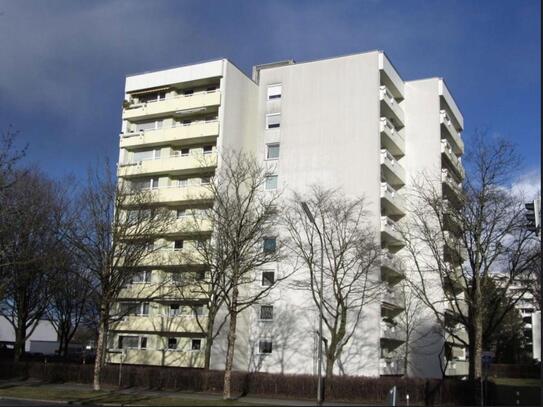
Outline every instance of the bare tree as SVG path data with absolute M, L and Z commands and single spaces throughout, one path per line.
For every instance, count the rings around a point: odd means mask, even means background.
M 48 304 L 48 292 L 51 273 L 55 268 L 56 252 L 60 245 L 65 205 L 63 201 L 63 191 L 58 184 L 50 180 L 36 170 L 31 170 L 24 176 L 24 182 L 17 182 L 10 187 L 9 193 L 4 196 L 1 203 L 0 220 L 1 227 L 0 240 L 1 253 L 0 268 L 2 275 L 3 296 L 0 311 L 13 327 L 15 332 L 15 359 L 18 360 L 24 352 L 25 342 L 33 332 L 39 321 L 43 316 Z
M 224 387 L 224 399 L 232 399 L 231 382 L 236 339 L 236 329 L 238 316 L 241 312 L 259 302 L 278 282 L 287 277 L 276 278 L 273 283 L 265 287 L 255 284 L 259 268 L 269 263 L 279 261 L 282 256 L 282 249 L 276 237 L 278 232 L 274 229 L 277 223 L 275 207 L 279 196 L 275 191 L 266 191 L 265 187 L 268 171 L 258 163 L 253 156 L 242 152 L 228 152 L 222 156 L 219 168 L 209 184 L 209 191 L 213 197 L 213 206 L 205 211 L 205 218 L 209 223 L 213 232 L 210 239 L 203 241 L 198 245 L 197 256 L 201 257 L 209 275 L 207 281 L 210 285 L 207 293 L 213 319 L 222 304 L 226 310 L 228 321 L 227 346 L 225 364 Z
M 295 194 L 290 206 L 284 217 L 284 223 L 290 237 L 287 244 L 289 249 L 302 260 L 309 274 L 301 276 L 292 283 L 293 288 L 309 292 L 317 307 L 321 300 L 319 279 L 321 244 L 318 234 L 301 207 L 301 202 L 306 202 L 314 216 L 322 237 L 324 262 L 323 267 L 323 320 L 328 334 L 326 350 L 326 377 L 332 377 L 334 365 L 359 325 L 366 305 L 379 299 L 379 270 L 380 248 L 376 242 L 374 229 L 370 224 L 363 198 L 350 199 L 337 190 L 328 190 L 314 185 L 307 196 Z
M 17 178 L 23 175 L 24 173 L 20 171 L 16 171 L 16 164 L 26 155 L 27 145 L 21 149 L 17 149 L 15 146 L 15 142 L 18 132 L 14 131 L 11 126 L 3 132 L 0 138 L 0 194 L 11 185 L 13 185 Z
M 106 339 L 110 324 L 121 317 L 115 307 L 120 292 L 130 282 L 149 256 L 153 256 L 160 247 L 153 244 L 155 238 L 165 232 L 171 219 L 169 211 L 159 207 L 153 206 L 155 201 L 152 191 L 133 188 L 129 181 L 121 179 L 117 182 L 110 168 L 106 165 L 104 171 L 94 170 L 89 171 L 87 184 L 82 192 L 78 206 L 79 216 L 69 236 L 81 264 L 89 272 L 89 282 L 93 292 L 91 293 L 98 301 L 99 312 L 98 333 L 94 374 L 94 390 L 100 390 L 101 369 L 105 359 Z
M 504 291 L 520 276 L 529 271 L 537 257 L 531 249 L 534 243 L 533 237 L 525 228 L 523 200 L 512 192 L 510 184 L 520 162 L 514 146 L 502 139 L 490 139 L 484 134 L 476 134 L 473 141 L 474 149 L 466 158 L 468 172 L 463 191 L 458 191 L 459 198 L 455 203 L 453 199 L 444 199 L 440 180 L 431 179 L 422 175 L 412 189 L 409 199 L 410 215 L 403 225 L 402 231 L 406 244 L 405 248 L 414 270 L 409 277 L 410 287 L 432 312 L 439 324 L 452 339 L 469 347 L 469 378 L 474 379 L 481 377 L 481 356 L 483 349 L 483 329 L 493 331 L 521 297 L 522 293 L 509 297 L 507 306 L 496 312 L 492 326 L 483 327 L 484 292 L 480 283 L 486 278 L 496 279 L 504 273 L 508 278 L 501 278 L 501 286 Z M 462 328 L 467 331 L 468 341 L 461 334 Z

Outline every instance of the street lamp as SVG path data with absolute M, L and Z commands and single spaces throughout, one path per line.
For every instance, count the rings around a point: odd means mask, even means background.
M 320 269 L 320 277 L 319 300 L 319 329 L 318 333 L 319 337 L 318 342 L 318 372 L 317 395 L 317 402 L 319 405 L 323 403 L 322 390 L 322 374 L 323 354 L 322 350 L 323 334 L 323 260 L 323 252 L 324 248 L 322 236 L 314 217 L 309 208 L 306 202 L 301 202 L 301 206 L 306 215 L 316 230 L 319 236 L 321 248 Z

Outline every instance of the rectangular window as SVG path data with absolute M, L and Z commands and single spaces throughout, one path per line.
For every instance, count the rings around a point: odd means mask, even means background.
M 266 155 L 266 159 L 278 159 L 279 157 L 280 147 L 279 143 L 276 143 L 272 144 L 267 144 Z
M 184 96 L 192 96 L 194 94 L 194 90 L 192 89 L 188 89 L 183 91 Z
M 147 283 L 151 281 L 151 270 L 142 270 L 135 273 L 132 280 L 133 283 Z
M 201 184 L 204 185 L 209 185 L 211 181 L 211 177 L 207 176 L 208 177 L 201 177 Z
M 148 121 L 136 123 L 134 124 L 134 128 L 136 132 L 152 131 L 153 130 L 162 128 L 163 122 L 162 120 L 151 120 L 153 121 Z
M 272 321 L 273 319 L 273 306 L 269 305 L 264 305 L 260 306 L 260 320 L 268 321 Z
M 179 250 L 183 249 L 183 245 L 184 241 L 182 240 L 175 240 L 174 243 L 174 250 Z
M 169 309 L 169 315 L 171 316 L 175 316 L 180 314 L 180 305 L 178 304 L 170 304 Z
M 144 316 L 148 316 L 149 314 L 149 303 L 146 302 L 141 304 L 140 313 L 140 315 Z
M 188 119 L 187 120 L 183 120 L 182 123 L 183 126 L 187 126 L 191 124 L 192 122 L 192 120 Z
M 196 351 L 202 350 L 201 349 L 201 339 L 192 339 L 191 342 L 191 350 Z
M 280 84 L 276 84 L 272 85 L 269 85 L 267 89 L 267 99 L 270 100 L 276 99 L 280 99 L 282 94 L 282 85 Z
M 264 286 L 270 286 L 274 284 L 275 280 L 275 272 L 273 271 L 264 271 L 263 273 L 262 271 L 262 276 L 261 285 Z
M 188 179 L 186 178 L 182 178 L 174 180 L 174 186 L 181 188 L 187 187 L 188 185 Z
M 140 337 L 140 349 L 146 349 L 147 347 L 147 337 L 143 336 L 144 337 Z
M 211 145 L 207 145 L 209 146 L 204 146 L 203 149 L 203 153 L 206 154 L 211 154 L 213 151 L 213 146 Z
M 271 253 L 275 251 L 276 249 L 276 239 L 274 238 L 265 238 L 263 244 L 263 248 L 264 252 L 269 253 Z
M 132 163 L 137 163 L 141 161 L 157 159 L 160 158 L 161 153 L 161 149 L 152 149 L 150 150 L 146 150 L 134 151 L 132 157 Z
M 139 338 L 138 336 L 119 336 L 118 339 L 118 348 L 121 349 L 136 349 L 138 348 Z
M 188 216 L 187 209 L 185 208 L 181 208 L 183 209 L 177 209 L 176 212 L 176 218 L 179 219 Z
M 277 189 L 278 180 L 278 176 L 277 175 L 273 175 L 271 176 L 267 176 L 265 180 L 265 189 L 268 190 L 273 190 Z
M 271 354 L 272 352 L 272 341 L 270 340 L 260 340 L 259 343 L 259 353 L 262 354 Z
M 159 186 L 159 178 L 157 177 L 155 177 L 150 179 L 150 186 L 149 184 L 150 189 L 157 189 Z
M 168 338 L 168 349 L 173 350 L 177 349 L 178 342 L 177 338 Z
M 278 128 L 280 127 L 280 123 L 281 117 L 280 113 L 276 113 L 272 114 L 267 114 L 266 117 L 266 128 L 269 129 Z

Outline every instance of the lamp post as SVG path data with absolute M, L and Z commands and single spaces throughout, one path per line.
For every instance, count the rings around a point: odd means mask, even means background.
M 323 255 L 324 247 L 322 235 L 316 223 L 315 219 L 306 202 L 301 202 L 301 206 L 306 215 L 318 233 L 321 248 L 320 265 L 320 276 L 319 299 L 319 326 L 318 337 L 319 335 L 318 343 L 318 372 L 317 395 L 317 401 L 318 405 L 321 405 L 323 401 L 322 393 L 322 374 L 323 354 L 322 350 L 323 334 L 323 260 Z

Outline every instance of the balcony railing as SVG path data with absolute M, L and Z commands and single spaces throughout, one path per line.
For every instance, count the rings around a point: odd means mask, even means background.
M 386 181 L 392 186 L 399 187 L 405 185 L 405 171 L 404 169 L 395 158 L 389 151 L 385 149 L 381 149 L 381 155 L 380 160 L 382 172 L 384 176 Z
M 123 116 L 123 120 L 135 120 L 146 117 L 157 117 L 170 115 L 178 113 L 183 114 L 183 111 L 198 109 L 198 111 L 205 112 L 210 107 L 215 107 L 220 105 L 221 95 L 218 90 L 210 91 L 197 92 L 190 95 L 181 95 L 158 100 L 141 103 L 137 103 L 130 105 L 124 109 Z
M 462 186 L 461 182 L 459 182 L 451 175 L 447 169 L 442 169 L 442 182 L 444 187 L 444 195 L 448 198 L 452 198 L 455 204 L 457 204 L 461 201 L 462 197 Z
M 402 360 L 398 358 L 397 359 L 387 358 L 380 358 L 380 367 L 381 375 L 401 375 L 405 374 L 404 364 Z
M 202 331 L 198 324 L 198 320 L 204 327 L 208 318 L 204 316 L 197 317 L 192 315 L 184 315 L 171 317 L 158 315 L 160 316 L 127 316 L 121 319 L 120 321 L 112 323 L 112 329 L 116 331 L 135 331 L 158 332 L 166 332 L 185 333 L 183 332 L 200 333 Z
M 121 350 L 113 349 L 107 352 L 108 363 L 121 363 L 121 357 L 123 364 L 127 364 L 142 365 L 140 364 L 175 367 L 193 367 L 202 368 L 204 365 L 204 349 L 196 351 L 188 349 L 172 350 L 166 349 L 162 350 L 148 349 L 125 349 Z
M 398 226 L 394 221 L 387 216 L 381 216 L 381 239 L 390 245 L 396 246 L 400 245 L 404 246 L 404 242 Z
M 171 145 L 181 144 L 188 141 L 192 143 L 204 142 L 219 135 L 219 123 L 216 119 L 212 121 L 201 121 L 193 122 L 188 125 L 180 125 L 171 127 L 141 131 L 121 134 L 120 143 L 120 148 L 130 148 L 144 146 L 152 147 L 166 144 Z
M 393 188 L 386 182 L 381 182 L 381 192 L 380 194 L 382 206 L 384 207 L 385 211 L 388 215 L 396 215 L 401 216 L 405 215 L 404 201 L 402 196 Z
M 121 177 L 129 177 L 145 175 L 167 174 L 176 175 L 200 172 L 203 170 L 207 171 L 216 167 L 217 163 L 217 154 L 215 152 L 207 154 L 196 153 L 185 156 L 173 156 L 162 158 L 157 158 L 141 161 L 134 163 L 122 164 L 119 168 L 118 175 Z
M 445 139 L 441 139 L 441 151 L 444 158 L 448 161 L 450 166 L 455 172 L 457 176 L 461 179 L 465 179 L 465 171 L 461 162 L 461 159 L 457 157 L 448 141 Z
M 466 360 L 451 360 L 453 361 L 449 361 L 446 369 L 445 374 L 448 376 L 467 376 L 469 372 L 469 362 Z
M 440 121 L 443 128 L 443 133 L 448 141 L 449 141 L 453 150 L 456 155 L 462 155 L 464 152 L 464 143 L 459 132 L 455 128 L 448 114 L 445 110 L 440 110 Z
M 379 90 L 380 94 L 381 108 L 381 114 L 390 119 L 395 125 L 397 129 L 404 127 L 404 113 L 392 94 L 386 86 L 380 86 Z
M 456 259 L 459 263 L 467 259 L 467 251 L 458 237 L 454 234 L 448 231 L 444 231 L 443 233 L 445 240 L 445 244 L 449 250 L 450 250 L 457 255 L 452 257 L 458 256 L 458 259 Z
M 402 263 L 400 259 L 397 255 L 391 253 L 384 249 L 381 255 L 381 274 L 383 281 L 389 281 L 396 282 L 404 277 L 404 268 Z
M 405 341 L 406 336 L 404 331 L 399 327 L 395 325 L 389 323 L 381 322 L 381 338 L 388 340 L 398 341 L 402 342 Z
M 381 146 L 382 147 L 390 151 L 393 155 L 398 156 L 403 156 L 405 153 L 405 142 L 404 138 L 398 131 L 393 124 L 389 119 L 385 117 L 381 117 L 380 122 Z
M 392 288 L 387 285 L 382 297 L 382 302 L 389 306 L 399 308 L 404 308 L 404 302 L 403 293 L 397 289 Z

